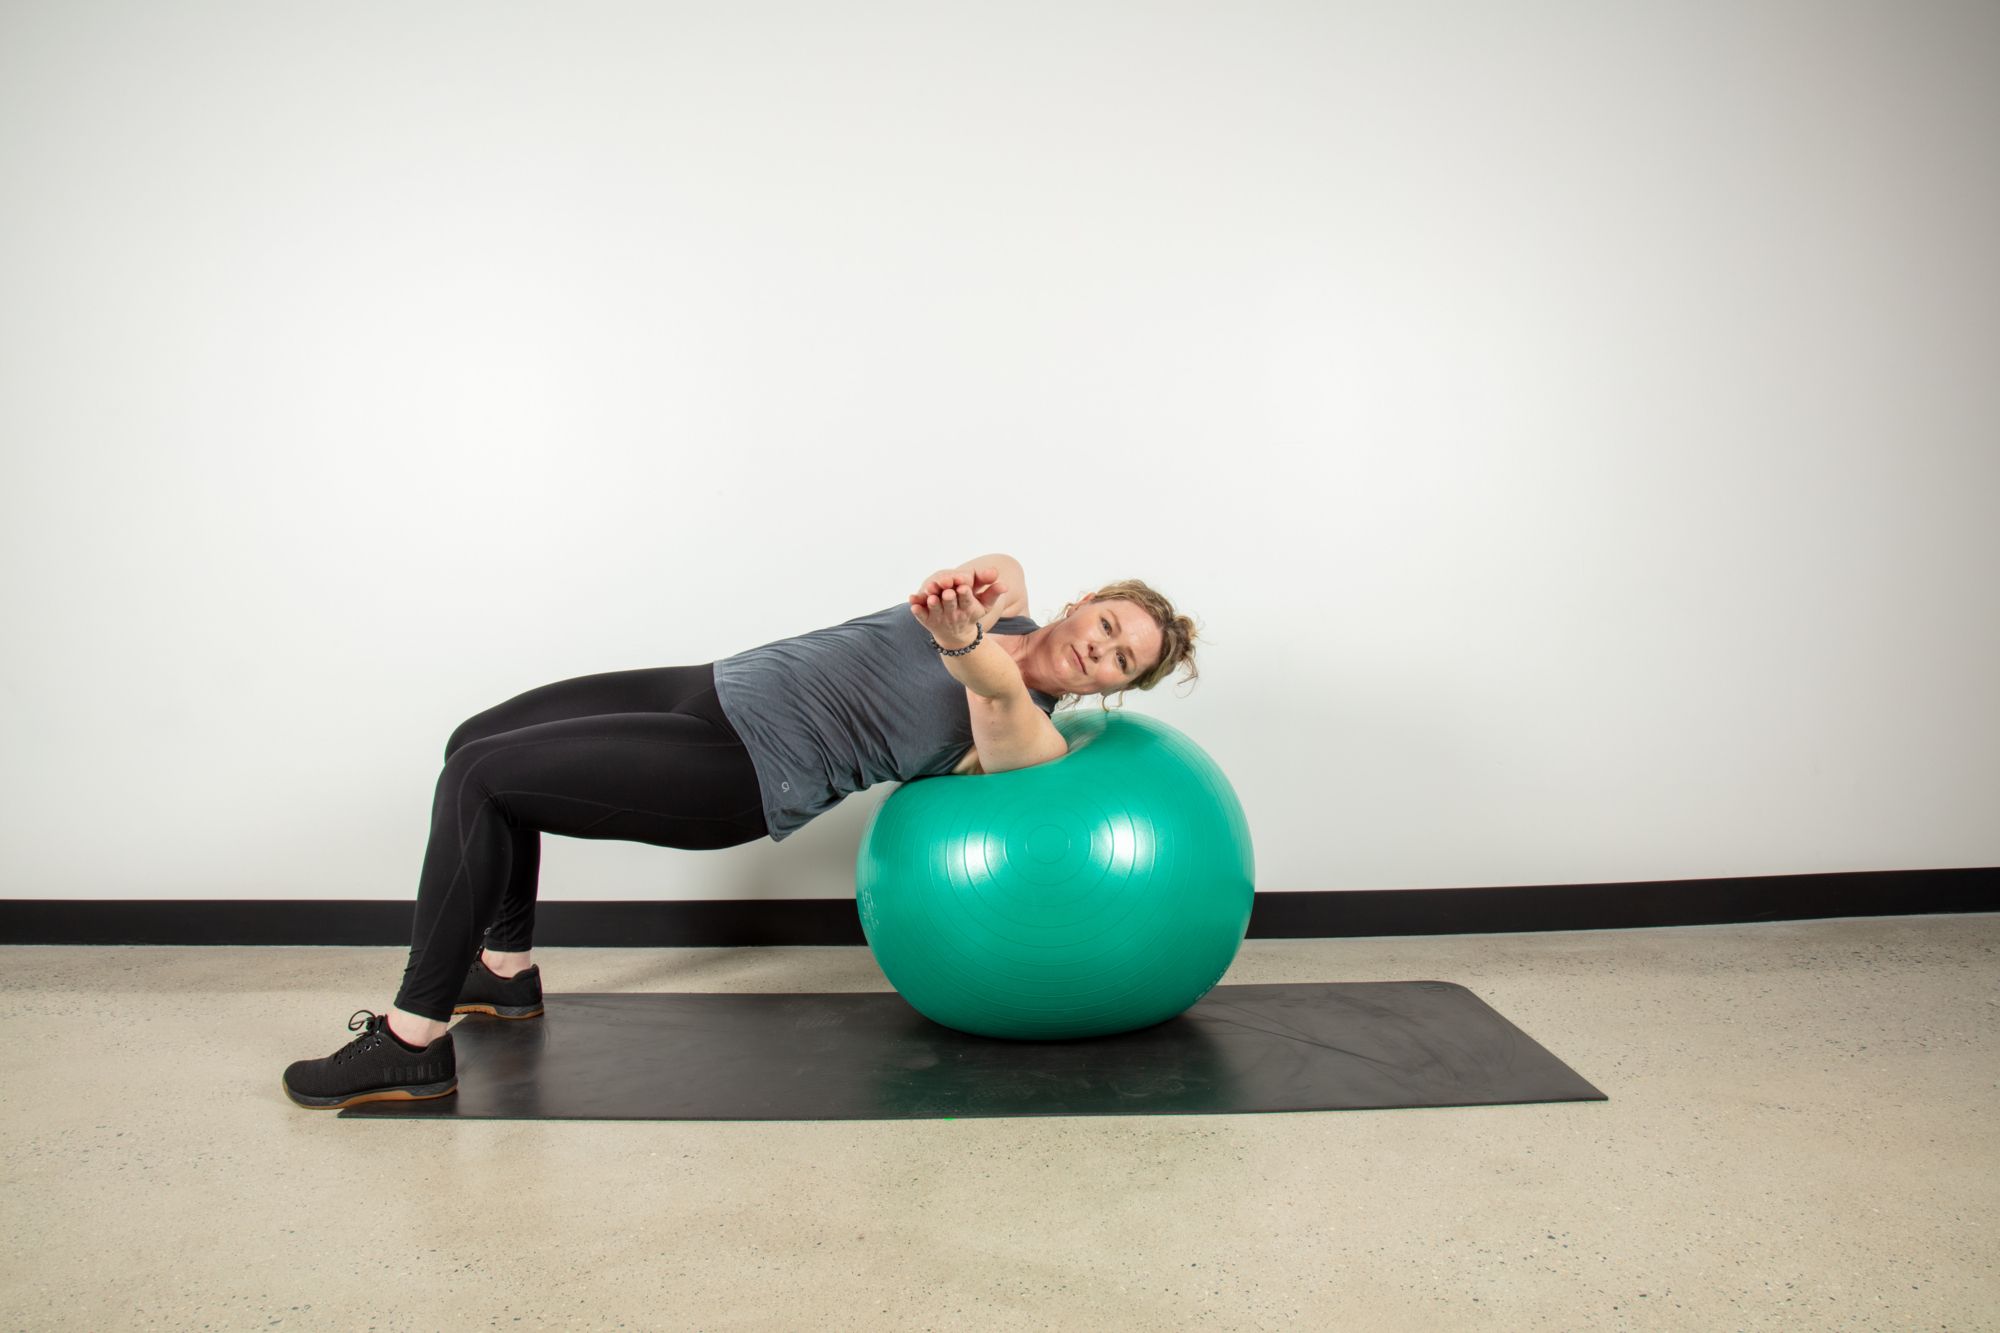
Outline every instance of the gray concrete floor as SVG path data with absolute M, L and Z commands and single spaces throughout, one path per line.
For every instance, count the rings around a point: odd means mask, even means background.
M 356 1121 L 292 1106 L 278 1085 L 284 1065 L 344 1045 L 349 1013 L 389 1002 L 403 951 L 371 948 L 15 947 L 0 949 L 0 1125 L 5 1125 L 0 1320 L 9 1329 L 1579 1329 L 2000 1329 L 2000 915 L 1977 914 L 1559 934 L 1248 942 L 1225 983 L 1439 978 L 1463 983 L 1610 1096 L 1608 1103 L 1270 1115 L 809 1123 Z M 865 949 L 538 950 L 549 991 L 862 991 L 888 988 Z

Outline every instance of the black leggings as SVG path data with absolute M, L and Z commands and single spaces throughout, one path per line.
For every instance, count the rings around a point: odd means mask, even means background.
M 421 872 L 410 957 L 394 1004 L 408 1012 L 447 1023 L 481 942 L 497 951 L 526 951 L 532 940 L 542 831 L 582 838 L 626 840 L 684 849 L 721 849 L 769 836 L 751 756 L 716 701 L 712 664 L 603 672 L 538 687 L 468 719 L 451 735 L 435 793 L 429 841 Z

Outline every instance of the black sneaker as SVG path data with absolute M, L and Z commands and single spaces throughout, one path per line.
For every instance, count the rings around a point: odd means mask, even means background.
M 540 1016 L 544 1011 L 539 965 L 533 965 L 512 978 L 501 978 L 486 965 L 480 955 L 476 954 L 461 988 L 461 994 L 453 1009 L 454 1014 L 479 1012 L 506 1019 L 525 1019 Z
M 286 1069 L 282 1082 L 285 1091 L 296 1104 L 315 1109 L 335 1109 L 376 1100 L 410 1100 L 440 1097 L 456 1092 L 455 1057 L 452 1035 L 448 1032 L 420 1051 L 410 1051 L 387 1028 L 387 1016 L 363 1010 L 350 1017 L 348 1027 L 362 1034 L 329 1057 L 295 1062 Z

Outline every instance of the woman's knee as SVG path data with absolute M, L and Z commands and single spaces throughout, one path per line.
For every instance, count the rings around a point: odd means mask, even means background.
M 449 761 L 458 751 L 471 742 L 480 739 L 486 732 L 480 724 L 484 713 L 465 720 L 451 734 L 446 744 L 444 755 L 445 760 Z

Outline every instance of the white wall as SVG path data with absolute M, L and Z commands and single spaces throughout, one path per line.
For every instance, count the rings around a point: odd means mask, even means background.
M 414 892 L 444 740 L 462 718 L 534 685 L 596 671 L 700 662 L 898 602 L 932 569 L 996 548 L 1023 558 L 1038 618 L 1106 579 L 1146 577 L 1204 623 L 1201 686 L 1132 697 L 1216 755 L 1248 809 L 1265 891 L 1496 885 L 1979 865 L 2000 863 L 2000 260 L 2000 8 L 1988 3 L 1327 4 L 152 4 L 44 0 L 0 9 L 0 531 L 7 731 L 0 766 L 0 896 L 406 899 Z M 547 837 L 544 899 L 840 896 L 878 786 L 788 840 L 709 854 Z

